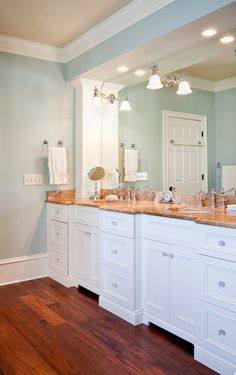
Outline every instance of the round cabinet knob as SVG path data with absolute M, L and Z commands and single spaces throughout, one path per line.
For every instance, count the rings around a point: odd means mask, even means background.
M 171 260 L 172 258 L 173 260 L 174 256 L 171 252 L 169 256 Z
M 117 288 L 118 286 L 118 285 L 115 281 L 112 285 L 113 288 Z
M 219 239 L 218 244 L 220 247 L 224 247 L 226 245 L 225 241 L 221 240 L 220 241 Z
M 112 226 L 117 226 L 117 222 L 116 221 L 112 221 Z
M 112 254 L 117 255 L 118 251 L 115 249 L 113 249 Z
M 218 283 L 218 287 L 223 288 L 226 286 L 225 282 L 223 281 L 219 281 Z
M 168 255 L 168 253 L 166 252 L 162 252 L 162 256 L 167 257 Z
M 58 232 L 55 233 L 57 234 L 55 235 L 60 236 L 60 233 Z
M 56 210 L 56 214 L 60 214 L 60 211 L 58 210 Z
M 226 334 L 226 333 L 223 329 L 219 329 L 218 331 L 218 335 L 223 336 L 227 335 Z

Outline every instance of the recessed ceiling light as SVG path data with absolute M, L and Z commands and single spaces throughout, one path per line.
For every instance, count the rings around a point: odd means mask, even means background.
M 124 73 L 128 71 L 129 70 L 128 67 L 124 66 L 121 66 L 117 68 L 117 71 L 120 72 Z
M 142 76 L 146 74 L 147 73 L 143 70 L 137 70 L 133 73 L 138 76 Z
M 235 39 L 232 35 L 227 35 L 229 36 L 225 36 L 221 38 L 220 37 L 220 42 L 225 44 L 233 42 Z
M 217 31 L 218 30 L 212 29 L 207 29 L 205 30 L 201 33 L 201 34 L 206 37 L 210 37 L 216 35 Z

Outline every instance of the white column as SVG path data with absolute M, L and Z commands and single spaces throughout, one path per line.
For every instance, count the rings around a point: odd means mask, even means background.
M 76 114 L 75 121 L 75 169 L 76 197 L 89 197 L 92 193 L 94 189 L 94 183 L 90 181 L 87 174 L 92 167 L 101 166 L 105 169 L 105 177 L 102 182 L 102 188 L 115 188 L 118 184 L 118 175 L 116 171 L 118 167 L 118 102 L 111 104 L 104 100 L 102 102 L 102 108 L 98 108 L 91 105 L 94 87 L 96 86 L 100 89 L 102 82 L 88 79 L 79 79 L 71 83 L 76 88 L 75 105 L 75 110 Z M 103 86 L 102 90 L 105 95 L 112 93 L 117 97 L 119 91 L 123 86 L 106 82 Z

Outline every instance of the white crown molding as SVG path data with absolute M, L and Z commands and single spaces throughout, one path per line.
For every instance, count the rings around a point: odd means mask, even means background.
M 212 81 L 199 78 L 192 76 L 188 76 L 191 87 L 197 89 L 214 92 L 218 92 L 234 88 L 236 87 L 236 77 L 218 81 Z
M 64 62 L 63 53 L 63 49 L 47 45 L 17 38 L 15 38 L 3 35 L 0 35 L 0 51 L 5 52 L 41 59 L 49 61 L 58 62 Z
M 133 0 L 131 3 L 124 7 L 114 14 L 63 48 L 59 48 L 44 44 L 7 36 L 3 35 L 0 35 L 0 51 L 46 60 L 61 63 L 66 63 L 75 58 L 123 30 L 160 9 L 175 1 L 176 0 Z
M 176 0 L 133 0 L 131 3 L 124 7 L 114 14 L 90 30 L 79 38 L 69 44 L 64 48 L 65 58 L 65 62 L 69 61 L 80 55 L 111 37 L 146 17 L 166 6 L 175 1 Z
M 217 92 L 231 89 L 236 87 L 236 77 L 232 77 L 234 78 L 231 78 L 215 82 L 215 90 L 213 91 Z

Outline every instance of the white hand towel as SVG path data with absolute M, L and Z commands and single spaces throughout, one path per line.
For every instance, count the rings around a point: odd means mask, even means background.
M 228 166 L 222 166 L 222 174 L 221 185 L 221 189 L 225 189 L 223 190 L 226 191 L 236 187 L 236 165 L 232 165 Z
M 67 158 L 66 151 L 64 147 L 49 147 L 48 156 L 49 178 L 50 184 L 54 185 L 58 185 L 67 184 L 69 183 L 67 168 Z
M 129 150 L 125 149 L 124 152 L 124 163 L 125 175 L 124 180 L 127 181 L 136 181 L 136 176 L 138 168 L 138 151 L 136 150 Z

